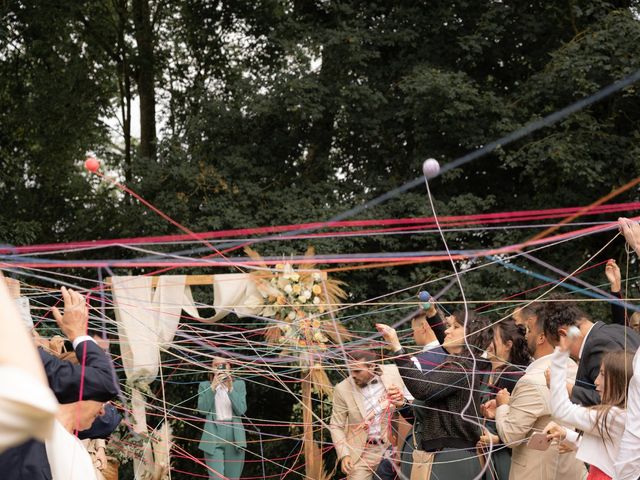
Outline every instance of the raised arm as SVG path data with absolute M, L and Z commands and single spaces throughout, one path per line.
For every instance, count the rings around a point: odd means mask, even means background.
M 201 414 L 206 414 L 214 412 L 215 408 L 215 396 L 213 391 L 212 386 L 210 381 L 206 381 L 199 384 L 198 397 L 198 404 L 197 408 Z
M 610 284 L 610 290 L 612 295 L 620 299 L 622 298 L 621 293 L 621 274 L 620 269 L 614 260 L 610 259 L 607 263 L 605 269 L 605 274 Z M 612 323 L 623 325 L 625 325 L 625 309 L 620 302 L 612 302 L 611 305 Z
M 424 372 L 418 369 L 412 361 L 404 355 L 404 350 L 395 352 L 395 361 L 406 387 L 409 391 L 416 399 L 425 401 L 436 400 L 446 397 L 455 393 L 461 389 L 468 391 L 470 387 L 469 382 L 469 376 L 472 372 L 467 370 L 465 365 L 461 363 L 452 361 L 447 361 L 431 370 Z
M 427 321 L 432 330 L 441 346 L 444 344 L 445 332 L 446 328 L 446 321 L 445 316 L 441 309 L 437 307 L 435 303 L 431 303 L 431 309 L 427 313 Z
M 235 415 L 241 416 L 245 414 L 247 409 L 246 395 L 246 391 L 245 382 L 241 380 L 235 380 L 233 383 L 233 388 L 228 394 L 232 405 L 232 409 Z
M 567 376 L 566 369 L 569 358 L 569 352 L 556 348 L 552 356 L 550 390 L 551 388 L 551 397 L 550 401 L 552 414 L 557 420 L 561 421 L 581 430 L 591 432 L 595 426 L 597 412 L 575 404 L 570 401 L 566 386 L 567 382 Z

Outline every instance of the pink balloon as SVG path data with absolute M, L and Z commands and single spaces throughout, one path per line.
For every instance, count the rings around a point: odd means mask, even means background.
M 100 167 L 100 163 L 99 160 L 94 157 L 88 157 L 85 161 L 84 165 L 86 169 L 93 173 L 97 172 Z

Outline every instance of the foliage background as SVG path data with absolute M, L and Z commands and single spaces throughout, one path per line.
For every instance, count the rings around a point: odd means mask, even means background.
M 639 1 L 572 0 L 565 2 L 506 0 L 415 1 L 307 0 L 75 0 L 25 1 L 5 0 L 0 7 L 0 200 L 0 243 L 16 245 L 178 233 L 174 227 L 83 170 L 82 161 L 89 150 L 100 156 L 112 172 L 156 206 L 195 232 L 326 220 L 418 176 L 423 159 L 433 157 L 444 163 L 583 97 L 640 68 Z M 640 156 L 640 87 L 633 86 L 555 125 L 437 179 L 432 188 L 440 216 L 586 205 L 637 176 Z M 336 273 L 348 285 L 353 302 L 375 297 L 451 273 L 451 266 L 445 263 Z M 428 251 L 442 248 L 437 234 L 356 237 L 314 241 L 318 253 Z M 465 275 L 465 292 L 470 299 L 497 299 L 537 285 L 534 279 L 496 266 Z M 264 379 L 252 386 L 249 411 L 256 418 L 288 421 L 292 416 L 293 400 L 271 388 L 273 382 Z M 568 271 L 583 263 L 609 239 L 599 234 L 542 251 L 539 258 Z M 431 215 L 424 192 L 420 188 L 360 214 L 358 218 L 392 218 Z M 478 248 L 510 244 L 530 237 L 536 230 L 493 230 L 476 233 L 457 232 L 446 239 L 457 248 Z M 367 314 L 347 322 L 356 331 L 372 330 L 373 321 L 398 319 L 402 312 L 373 313 L 365 308 L 349 312 Z M 269 242 L 259 246 L 262 255 L 303 253 L 306 241 Z M 279 459 L 296 450 L 295 442 L 265 442 L 265 456 Z M 132 253 L 116 250 L 69 254 L 67 258 L 121 258 Z M 167 392 L 173 402 L 194 396 L 196 385 L 188 382 Z M 187 460 L 176 459 L 173 478 L 188 478 L 180 471 L 205 473 Z M 614 257 L 624 266 L 627 258 L 618 239 L 600 258 Z M 597 285 L 605 281 L 601 271 L 591 271 L 583 277 Z M 260 464 L 247 464 L 245 476 L 260 476 Z M 606 307 L 587 306 L 594 317 L 606 318 Z M 614 201 L 638 200 L 635 188 Z M 187 426 L 178 426 L 180 437 L 197 436 Z M 183 448 L 197 455 L 195 443 L 184 442 Z M 519 265 L 539 272 L 542 268 L 520 261 Z M 445 298 L 459 299 L 459 292 L 452 288 Z M 406 300 L 407 294 L 388 297 L 389 301 Z M 88 276 L 87 271 L 65 272 Z

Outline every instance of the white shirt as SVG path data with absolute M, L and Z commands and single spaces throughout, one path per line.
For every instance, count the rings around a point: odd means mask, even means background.
M 379 376 L 375 376 L 365 387 L 359 389 L 359 392 L 363 399 L 363 403 L 365 407 L 365 420 L 369 425 L 369 430 L 368 437 L 371 439 L 380 439 L 382 432 L 382 419 L 384 411 L 390 408 L 386 399 L 386 389 Z
M 94 339 L 91 336 L 85 335 L 81 336 L 79 336 L 74 339 L 72 343 L 74 350 L 77 350 L 79 344 L 85 341 L 91 341 L 95 343 L 96 343 Z
M 579 358 L 577 359 L 581 359 L 582 357 L 583 352 L 587 339 L 595 324 L 592 324 L 591 328 L 589 330 L 585 336 L 582 343 L 579 353 Z
M 626 423 L 624 432 L 621 439 L 617 457 L 615 459 L 615 471 L 614 480 L 636 480 L 640 475 L 640 355 L 638 350 L 634 356 L 633 367 L 634 374 L 629 384 Z
M 422 351 L 422 352 L 426 352 L 440 346 L 440 344 L 437 339 L 423 346 Z M 419 370 L 422 371 L 422 366 L 418 359 L 415 357 L 411 357 L 412 361 Z
M 51 438 L 45 440 L 45 446 L 53 480 L 96 480 L 96 476 L 92 460 L 87 450 L 78 438 L 71 434 L 56 420 L 54 424 L 53 434 Z
M 382 422 L 388 422 L 394 408 L 395 408 L 387 398 L 386 388 L 380 377 L 376 375 L 371 380 L 364 388 L 357 388 L 356 394 L 362 395 L 363 404 L 365 408 L 365 422 L 369 428 L 368 439 L 381 439 L 382 431 Z M 403 394 L 406 400 L 412 402 L 414 398 L 403 384 Z
M 553 417 L 565 424 L 583 431 L 584 433 L 576 454 L 576 458 L 584 462 L 594 465 L 610 477 L 614 475 L 614 461 L 618 451 L 624 427 L 627 412 L 616 407 L 612 407 L 607 416 L 606 421 L 610 438 L 600 436 L 596 423 L 597 411 L 575 404 L 570 401 L 567 389 L 567 375 L 566 368 L 570 353 L 556 349 L 552 357 L 550 386 L 551 392 L 550 404 Z M 575 443 L 577 434 L 567 431 L 567 438 Z
M 215 397 L 216 419 L 218 421 L 228 421 L 232 420 L 233 413 L 232 412 L 232 406 L 231 401 L 228 394 L 229 390 L 228 390 L 226 385 L 220 385 L 216 388 Z

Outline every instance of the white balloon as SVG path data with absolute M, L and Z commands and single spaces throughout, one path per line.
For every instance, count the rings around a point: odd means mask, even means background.
M 424 176 L 428 179 L 433 178 L 437 176 L 440 170 L 440 166 L 438 161 L 432 158 L 428 158 L 423 164 L 423 172 Z

